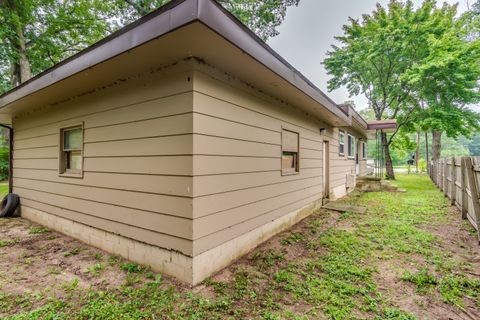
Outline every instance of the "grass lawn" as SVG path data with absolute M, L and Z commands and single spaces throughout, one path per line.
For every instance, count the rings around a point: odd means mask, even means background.
M 0 198 L 4 199 L 3 198 L 6 194 L 7 196 L 8 190 L 8 182 L 0 182 Z
M 19 219 L 0 220 L 0 315 L 7 319 L 422 319 L 480 319 L 480 259 L 478 242 L 473 230 L 447 202 L 425 175 L 398 175 L 398 186 L 406 189 L 407 193 L 355 193 L 341 201 L 368 207 L 366 214 L 338 213 L 321 209 L 291 229 L 275 237 L 215 276 L 193 289 L 139 266 L 85 245 L 77 241 Z

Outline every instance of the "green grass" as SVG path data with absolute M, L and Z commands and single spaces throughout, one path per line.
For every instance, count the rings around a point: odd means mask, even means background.
M 5 195 L 9 194 L 8 193 L 9 188 L 8 183 L 0 183 L 0 196 L 2 199 Z
M 412 288 L 412 294 L 446 303 L 455 308 L 463 308 L 467 302 L 479 301 L 480 281 L 463 272 L 465 266 L 441 246 L 441 241 L 431 230 L 431 226 L 440 226 L 449 221 L 448 206 L 444 197 L 424 175 L 398 175 L 397 186 L 407 189 L 407 193 L 355 193 L 343 201 L 368 207 L 366 214 L 344 213 L 333 227 L 321 229 L 332 218 L 331 214 L 323 212 L 316 213 L 302 223 L 304 227 L 280 235 L 277 246 L 256 250 L 238 264 L 231 267 L 231 278 L 220 280 L 215 278 L 206 280 L 203 285 L 212 293 L 205 296 L 186 287 L 178 287 L 176 283 L 154 274 L 146 268 L 133 263 L 119 263 L 119 258 L 112 255 L 107 263 L 127 275 L 124 284 L 108 289 L 82 288 L 77 279 L 63 285 L 64 292 L 56 296 L 0 294 L 0 311 L 10 315 L 6 319 L 261 319 L 417 319 L 413 315 L 397 306 L 395 297 L 388 297 L 389 292 L 381 291 L 378 278 L 380 266 L 388 265 L 396 268 L 397 276 L 396 281 Z M 104 264 L 96 263 L 87 271 L 96 275 L 103 270 Z M 74 255 L 79 252 L 69 252 L 65 255 Z
M 40 234 L 49 233 L 50 231 L 49 229 L 42 227 L 30 227 L 28 233 L 33 235 Z

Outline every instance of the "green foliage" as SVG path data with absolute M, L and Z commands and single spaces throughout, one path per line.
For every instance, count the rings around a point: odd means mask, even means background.
M 50 231 L 49 229 L 42 227 L 33 227 L 29 228 L 29 234 L 40 234 L 49 233 Z
M 76 247 L 72 249 L 67 252 L 64 253 L 64 257 L 74 256 L 79 254 L 81 250 L 81 248 L 77 247 Z
M 285 238 L 281 240 L 281 244 L 285 245 L 289 245 L 297 243 L 305 240 L 305 239 L 304 235 L 298 232 L 291 232 Z
M 100 263 L 97 263 L 87 269 L 87 272 L 93 275 L 98 276 L 100 272 L 104 269 L 104 265 Z
M 32 76 L 41 72 L 101 39 L 115 30 L 131 22 L 169 2 L 168 0 L 14 0 L 0 1 L 0 50 L 0 94 L 27 80 Z M 277 28 L 285 17 L 287 8 L 298 4 L 299 0 L 263 0 L 259 1 L 243 0 L 219 0 L 220 4 L 232 13 L 264 40 L 278 34 Z
M 408 190 L 404 193 L 376 192 L 352 195 L 344 199 L 347 203 L 368 207 L 364 214 L 349 213 L 338 220 L 327 212 L 315 213 L 305 221 L 301 241 L 294 241 L 287 246 L 276 246 L 276 241 L 270 242 L 271 247 L 253 252 L 248 259 L 242 259 L 219 275 L 207 280 L 195 290 L 147 272 L 144 276 L 134 272 L 145 268 L 132 263 L 122 265 L 122 270 L 128 272 L 125 283 L 116 287 L 86 287 L 78 284 L 78 279 L 62 284 L 63 292 L 58 288 L 58 296 L 40 298 L 32 293 L 24 293 L 20 295 L 0 293 L 0 307 L 6 320 L 35 319 L 260 319 L 346 319 L 351 318 L 413 320 L 415 316 L 397 307 L 396 298 L 406 299 L 404 290 L 393 295 L 395 288 L 385 288 L 385 283 L 380 283 L 384 267 L 392 281 L 404 281 L 418 289 L 412 295 L 429 294 L 428 303 L 435 305 L 445 302 L 459 309 L 477 302 L 480 292 L 480 280 L 468 275 L 464 264 L 456 260 L 471 249 L 456 248 L 454 257 L 442 239 L 431 233 L 452 222 L 448 202 L 425 175 L 399 175 L 397 185 Z M 287 232 L 281 239 L 289 238 L 292 233 Z M 475 256 L 474 252 L 468 255 L 467 260 Z M 101 272 L 101 268 L 95 266 L 96 272 Z M 407 299 L 416 302 L 416 296 Z
M 436 277 L 430 273 L 429 273 L 428 269 L 424 268 L 417 272 L 418 273 L 413 274 L 409 272 L 405 272 L 401 279 L 404 281 L 407 281 L 412 283 L 415 284 L 417 291 L 421 292 L 425 292 L 430 288 L 437 285 L 438 281 Z
M 0 147 L 0 181 L 4 181 L 8 179 L 9 171 L 9 151 L 7 147 Z
M 9 239 L 5 240 L 0 240 L 0 248 L 13 245 L 14 244 L 18 241 L 10 239 Z
M 139 273 L 143 271 L 143 269 L 140 265 L 130 262 L 126 263 L 125 263 L 120 266 L 122 270 L 123 270 L 129 273 Z
M 361 21 L 352 19 L 343 28 L 344 34 L 336 38 L 341 44 L 333 47 L 324 61 L 327 71 L 332 77 L 328 83 L 329 91 L 345 86 L 351 95 L 364 94 L 368 99 L 371 111 L 364 113 L 373 113 L 376 119 L 395 118 L 399 127 L 407 134 L 419 130 L 429 130 L 444 131 L 449 137 L 468 136 L 479 128 L 480 115 L 465 106 L 478 102 L 480 98 L 478 87 L 480 76 L 480 41 L 467 35 L 464 19 L 456 19 L 457 6 L 445 4 L 438 8 L 435 0 L 426 0 L 416 9 L 411 1 L 399 1 L 391 0 L 386 9 L 380 5 L 369 15 L 364 15 Z M 388 140 L 386 148 L 399 136 L 394 134 Z M 396 150 L 405 150 L 403 138 Z M 475 7 L 477 14 L 478 2 Z

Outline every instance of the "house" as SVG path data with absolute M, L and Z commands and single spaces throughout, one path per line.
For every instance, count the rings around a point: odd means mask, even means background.
M 327 198 L 340 198 L 355 186 L 355 176 L 366 171 L 366 139 L 379 124 L 369 125 L 348 105 L 340 106 L 336 104 L 224 9 L 211 0 L 174 1 L 53 67 L 0 97 L 0 118 L 13 127 L 13 192 L 20 196 L 22 216 L 115 254 L 146 265 L 195 285 L 278 232 L 287 228 L 309 214 Z

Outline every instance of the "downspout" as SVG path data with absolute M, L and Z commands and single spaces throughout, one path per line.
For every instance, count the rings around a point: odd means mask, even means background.
M 13 144 L 14 146 L 13 139 L 13 128 L 9 126 L 0 123 L 0 127 L 7 128 L 9 131 L 9 193 L 13 193 Z

